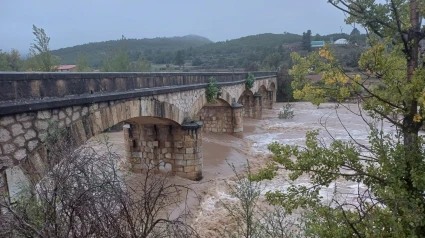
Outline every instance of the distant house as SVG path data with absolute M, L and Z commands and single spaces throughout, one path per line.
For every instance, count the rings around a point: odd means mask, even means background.
M 311 47 L 314 48 L 324 47 L 325 45 L 325 41 L 312 41 L 311 43 Z
M 342 38 L 337 40 L 333 43 L 336 45 L 345 45 L 349 44 L 349 41 L 346 39 Z
M 75 72 L 76 68 L 76 65 L 60 65 L 59 67 L 58 65 L 57 71 L 60 72 Z

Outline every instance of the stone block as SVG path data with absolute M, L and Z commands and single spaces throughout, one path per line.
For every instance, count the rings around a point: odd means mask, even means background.
M 12 167 L 13 165 L 13 160 L 8 156 L 0 156 L 0 170 L 3 167 Z
M 82 107 L 80 106 L 73 106 L 73 111 L 76 112 L 80 110 L 81 110 Z
M 187 141 L 193 141 L 193 139 L 191 135 L 185 135 L 184 138 L 185 143 Z
M 184 155 L 182 154 L 174 154 L 174 159 L 177 160 L 183 160 L 184 159 Z
M 39 141 L 37 140 L 32 140 L 28 142 L 28 150 L 31 151 L 36 148 L 39 144 Z
M 16 149 L 16 146 L 13 144 L 5 144 L 3 145 L 2 146 L 4 155 L 5 154 L 9 154 L 13 153 Z
M 11 140 L 11 136 L 10 133 L 7 129 L 3 128 L 0 128 L 0 142 L 5 142 L 9 140 L 10 138 Z
M 147 144 L 147 145 L 149 148 L 153 148 L 153 142 L 152 141 L 148 141 Z
M 171 142 L 167 141 L 165 141 L 165 147 L 167 148 L 171 147 Z
M 78 112 L 74 112 L 72 116 L 72 121 L 75 121 L 80 118 L 80 113 Z
M 13 136 L 17 136 L 22 134 L 24 133 L 23 126 L 20 124 L 15 124 L 11 126 L 11 131 Z M 47 127 L 46 128 L 47 130 Z
M 44 110 L 42 111 L 38 111 L 37 114 L 37 119 L 50 119 L 52 115 L 50 110 Z
M 13 116 L 4 116 L 0 118 L 0 125 L 2 126 L 6 126 L 10 124 L 15 122 L 15 120 Z
M 35 113 L 23 113 L 21 114 L 17 114 L 16 116 L 16 120 L 19 122 L 25 122 L 31 120 L 35 118 Z
M 28 122 L 23 122 L 22 124 L 25 129 L 28 129 L 32 127 L 32 122 L 30 121 Z
M 192 140 L 190 141 L 184 141 L 184 146 L 185 148 L 189 148 L 193 147 L 194 143 Z
M 195 154 L 191 153 L 193 154 L 184 154 L 183 158 L 184 156 L 184 160 L 194 160 L 195 158 Z
M 143 153 L 141 152 L 133 152 L 132 155 L 132 157 L 136 157 L 140 158 L 143 157 Z
M 22 160 L 23 159 L 27 156 L 26 149 L 21 149 L 17 150 L 14 154 L 14 158 L 18 160 Z
M 159 141 L 155 140 L 157 141 L 153 141 L 153 147 L 158 147 L 159 145 Z
M 165 156 L 165 158 L 170 159 L 172 158 L 172 154 L 170 153 L 166 153 Z
M 186 148 L 185 151 L 186 154 L 193 154 L 194 152 L 194 148 Z
M 88 111 L 88 107 L 84 106 L 82 109 L 82 116 L 83 116 L 87 115 L 89 110 Z
M 195 170 L 195 166 L 185 166 L 184 168 L 184 172 L 194 172 Z
M 187 160 L 186 163 L 188 166 L 198 165 L 199 164 L 199 160 L 195 159 L 191 160 Z
M 23 147 L 24 146 L 26 141 L 24 137 L 23 136 L 19 136 L 15 138 L 13 142 L 19 147 Z
M 175 141 L 177 142 L 174 142 L 174 146 L 177 148 L 183 148 L 183 142 L 179 141 Z
M 161 150 L 161 154 L 166 154 L 168 151 L 168 149 L 166 148 L 162 148 Z
M 68 116 L 65 120 L 65 123 L 68 127 L 71 123 L 71 120 Z
M 165 164 L 164 166 L 160 166 L 159 169 L 161 172 L 168 172 L 172 171 L 172 165 L 169 163 L 165 163 Z
M 186 166 L 187 165 L 187 161 L 183 160 L 175 160 L 175 165 L 180 166 Z

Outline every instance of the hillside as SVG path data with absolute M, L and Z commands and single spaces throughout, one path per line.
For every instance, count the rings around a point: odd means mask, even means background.
M 75 64 L 77 56 L 80 52 L 84 52 L 88 59 L 89 66 L 93 69 L 97 69 L 101 68 L 105 55 L 120 47 L 124 47 L 128 53 L 130 61 L 136 61 L 141 55 L 151 63 L 156 66 L 150 70 L 174 70 L 168 65 L 175 64 L 182 64 L 176 62 L 177 55 L 182 59 L 186 70 L 211 70 L 215 69 L 228 70 L 246 70 L 250 71 L 261 70 L 274 70 L 283 64 L 287 66 L 291 65 L 290 52 L 298 52 L 302 54 L 307 54 L 301 48 L 302 36 L 290 33 L 278 34 L 266 33 L 243 37 L 236 39 L 219 42 L 213 42 L 201 36 L 191 35 L 180 37 L 165 38 L 117 40 L 85 44 L 52 51 L 53 54 L 59 56 L 62 60 L 62 64 Z M 348 46 L 343 49 L 340 58 L 346 61 L 353 61 L 346 66 L 355 67 L 358 55 L 356 47 L 352 46 Z M 332 38 L 335 40 L 341 38 L 349 39 L 351 37 L 346 34 L 321 35 L 312 36 L 312 40 L 321 40 L 328 41 Z M 364 35 L 360 35 L 361 41 L 365 42 Z
M 212 42 L 207 38 L 195 35 L 188 35 L 186 36 L 165 38 L 167 37 L 160 37 L 149 39 L 127 39 L 125 42 L 125 46 L 129 52 L 130 58 L 132 60 L 136 60 L 141 52 L 143 55 L 154 54 L 160 54 L 163 52 L 173 52 L 182 49 L 204 45 Z M 78 54 L 83 52 L 87 55 L 90 66 L 96 68 L 100 67 L 104 55 L 108 52 L 120 47 L 120 40 L 109 40 L 111 41 L 95 42 L 60 49 L 51 51 L 53 55 L 60 56 L 62 64 L 76 64 L 76 59 Z

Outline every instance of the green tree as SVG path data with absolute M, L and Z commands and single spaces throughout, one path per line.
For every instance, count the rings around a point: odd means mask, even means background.
M 7 56 L 8 63 L 10 70 L 15 71 L 17 72 L 22 70 L 22 62 L 19 51 L 15 49 L 12 49 L 11 52 Z
M 131 71 L 136 72 L 147 72 L 151 71 L 151 63 L 142 56 L 139 56 L 139 59 L 131 64 Z
M 91 72 L 91 70 L 88 63 L 87 55 L 84 53 L 79 53 L 77 57 L 76 66 L 76 71 L 79 72 Z
M 277 70 L 281 62 L 281 55 L 279 53 L 275 52 L 267 56 L 263 62 L 263 66 L 264 65 L 266 70 Z
M 50 39 L 45 32 L 43 28 L 39 28 L 33 25 L 33 35 L 35 36 L 34 43 L 31 44 L 30 51 L 30 57 L 33 58 L 32 62 L 33 62 L 32 66 L 35 67 L 31 70 L 47 72 L 52 72 L 57 70 L 57 66 L 58 66 L 61 60 L 57 57 L 52 55 L 49 47 Z
M 8 57 L 7 53 L 1 51 L 3 50 L 0 50 L 0 51 L 0 71 L 10 71 L 10 68 L 8 62 Z
M 176 53 L 174 60 L 174 63 L 179 66 L 180 66 L 180 67 L 184 65 L 185 61 L 184 60 L 184 54 L 183 50 L 178 50 Z
M 322 144 L 317 130 L 307 133 L 305 148 L 274 143 L 268 147 L 274 155 L 274 160 L 290 171 L 289 178 L 295 180 L 308 173 L 312 186 L 293 185 L 284 192 L 268 192 L 267 199 L 273 204 L 283 206 L 288 213 L 298 208 L 303 208 L 309 211 L 305 217 L 305 236 L 321 237 L 424 237 L 425 231 L 425 137 L 418 134 L 425 118 L 425 71 L 420 52 L 419 42 L 425 38 L 425 28 L 421 26 L 421 20 L 425 13 L 425 2 L 420 0 L 394 0 L 384 1 L 344 0 L 330 0 L 329 3 L 348 14 L 347 24 L 358 23 L 365 27 L 370 33 L 369 43 L 371 47 L 363 53 L 359 61 L 361 74 L 354 75 L 346 73 L 335 58 L 331 50 L 327 47 L 306 57 L 293 54 L 295 65 L 290 73 L 293 77 L 294 97 L 310 101 L 317 105 L 331 97 L 340 103 L 351 97 L 359 102 L 360 112 L 370 129 L 369 141 L 366 145 L 355 140 L 347 142 L 335 139 L 328 145 Z M 335 196 L 330 203 L 325 204 L 321 202 L 320 190 L 337 180 L 357 183 L 362 189 L 350 195 L 354 197 L 353 202 L 347 201 L 342 202 Z M 314 84 L 305 77 L 310 73 L 322 73 L 321 84 Z M 384 121 L 394 127 L 394 133 L 389 133 L 373 125 Z
M 192 59 L 192 66 L 200 66 L 204 63 L 203 62 L 199 57 L 194 57 L 196 58 Z
M 130 60 L 126 44 L 127 39 L 123 36 L 122 37 L 119 46 L 111 52 L 107 53 L 103 61 L 102 70 L 104 72 L 128 72 L 130 68 Z
M 311 37 L 312 33 L 311 30 L 307 30 L 309 31 L 303 33 L 302 44 L 303 51 L 304 50 L 309 51 L 310 53 L 311 49 Z

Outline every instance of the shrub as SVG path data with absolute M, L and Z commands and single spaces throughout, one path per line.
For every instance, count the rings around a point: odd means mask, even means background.
M 293 108 L 293 104 L 291 104 L 287 103 L 279 113 L 278 117 L 280 118 L 278 119 L 292 119 L 294 116 Z

